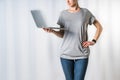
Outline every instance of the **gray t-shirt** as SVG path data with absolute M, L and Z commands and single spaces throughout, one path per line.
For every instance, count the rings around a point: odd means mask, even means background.
M 63 58 L 70 59 L 79 59 L 88 58 L 88 57 L 90 53 L 90 51 L 89 47 L 86 48 L 82 47 L 82 43 L 83 41 L 87 41 L 88 39 L 87 31 L 88 25 L 88 24 L 90 25 L 94 22 L 95 18 L 89 10 L 85 8 L 81 8 L 79 12 L 72 13 L 67 10 L 62 11 L 58 20 L 57 24 L 60 25 L 60 26 L 65 28 L 63 39 L 60 49 L 61 53 L 60 51 L 61 55 L 59 55 Z

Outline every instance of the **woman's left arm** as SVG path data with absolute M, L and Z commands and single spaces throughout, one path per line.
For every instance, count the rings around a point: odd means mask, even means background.
M 87 47 L 91 45 L 94 45 L 98 39 L 103 29 L 101 25 L 98 20 L 95 20 L 93 23 L 96 28 L 96 31 L 95 36 L 94 36 L 92 41 L 87 41 L 83 42 L 82 46 L 83 44 L 83 47 Z
M 98 20 L 95 20 L 94 23 L 93 23 L 97 30 L 96 31 L 95 35 L 93 39 L 97 41 L 103 29 L 101 25 Z

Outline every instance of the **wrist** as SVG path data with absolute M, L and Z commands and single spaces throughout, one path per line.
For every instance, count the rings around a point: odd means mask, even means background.
M 94 39 L 92 39 L 92 42 L 96 43 L 97 41 Z

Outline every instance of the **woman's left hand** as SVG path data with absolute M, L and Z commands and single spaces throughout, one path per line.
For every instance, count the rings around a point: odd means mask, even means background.
M 82 44 L 82 46 L 86 48 L 87 47 L 91 46 L 95 44 L 95 42 L 91 41 L 84 41 Z

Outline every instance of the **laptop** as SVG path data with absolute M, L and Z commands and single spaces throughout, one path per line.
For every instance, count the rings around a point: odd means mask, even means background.
M 46 24 L 43 17 L 42 16 L 40 12 L 40 10 L 31 10 L 31 13 L 35 23 L 38 28 L 44 28 L 53 29 L 57 29 L 64 30 L 64 28 L 56 27 L 54 27 L 50 26 L 52 27 L 48 26 L 50 27 L 46 26 Z

